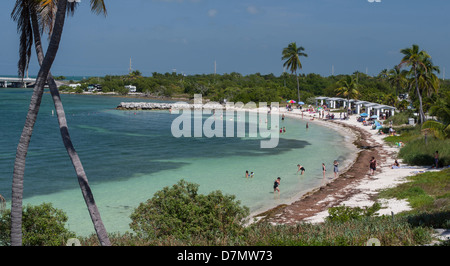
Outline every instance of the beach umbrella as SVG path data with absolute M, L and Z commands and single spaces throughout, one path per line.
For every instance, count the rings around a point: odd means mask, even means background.
M 376 115 L 372 115 L 371 118 L 378 118 L 378 116 Z
M 287 103 L 296 103 L 296 101 L 292 100 L 288 100 Z
M 363 113 L 359 115 L 362 117 L 367 117 L 369 115 L 367 113 Z
M 306 103 L 302 102 L 297 103 L 300 105 L 304 105 Z

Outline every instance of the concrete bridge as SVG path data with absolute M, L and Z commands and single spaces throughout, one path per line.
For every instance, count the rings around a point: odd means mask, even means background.
M 23 79 L 19 77 L 0 77 L 0 87 L 8 88 L 6 87 L 20 88 L 24 87 L 25 88 L 34 86 L 36 82 L 36 78 L 23 78 Z M 56 83 L 58 87 L 64 84 L 64 83 L 60 81 L 56 81 Z

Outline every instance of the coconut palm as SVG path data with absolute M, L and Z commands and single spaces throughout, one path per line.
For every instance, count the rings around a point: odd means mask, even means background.
M 406 75 L 407 71 L 403 70 L 402 72 L 401 68 L 397 65 L 387 72 L 387 79 L 390 84 L 395 87 L 395 96 L 399 96 L 399 92 L 402 88 L 407 82 Z
M 350 104 L 349 102 L 350 98 L 355 99 L 359 98 L 358 83 L 358 79 L 349 75 L 347 75 L 342 79 L 337 82 L 337 84 L 339 87 L 335 90 L 338 96 L 342 95 L 343 96 L 347 98 L 347 105 L 350 110 Z
M 428 97 L 429 97 L 433 94 L 437 94 L 439 89 L 440 84 L 440 80 L 439 79 L 434 72 L 438 73 L 439 75 L 441 69 L 437 66 L 433 65 L 433 64 L 430 58 L 426 58 L 423 63 L 423 65 L 420 65 L 418 69 L 418 77 L 419 87 L 423 89 L 423 92 L 426 92 L 427 96 Z
M 309 56 L 305 53 L 301 51 L 306 50 L 302 47 L 297 47 L 297 45 L 295 42 L 291 43 L 287 46 L 287 47 L 283 49 L 282 54 L 282 60 L 286 60 L 283 65 L 283 66 L 289 68 L 290 72 L 296 75 L 297 81 L 298 98 L 298 102 L 300 102 L 299 81 L 299 79 L 297 73 L 297 69 L 302 69 L 302 65 L 300 59 L 301 56 L 305 57 Z
M 404 56 L 401 61 L 399 67 L 404 65 L 411 66 L 411 73 L 413 76 L 416 89 L 416 93 L 418 97 L 419 101 L 419 116 L 421 125 L 424 123 L 426 118 L 423 109 L 422 96 L 419 87 L 419 68 L 426 70 L 426 66 L 424 63 L 427 59 L 431 58 L 427 52 L 423 50 L 419 50 L 419 45 L 414 44 L 409 48 L 405 48 L 400 51 Z
M 23 75 L 24 71 L 28 66 L 31 49 L 30 45 L 34 36 L 34 41 L 39 63 L 41 67 L 33 93 L 29 111 L 24 129 L 18 146 L 13 178 L 13 190 L 11 214 L 11 245 L 21 245 L 22 241 L 21 227 L 23 187 L 23 178 L 26 154 L 42 97 L 43 89 L 46 80 L 48 82 L 57 113 L 60 130 L 64 144 L 77 174 L 78 180 L 93 223 L 101 244 L 104 245 L 110 245 L 107 233 L 102 222 L 85 174 L 83 167 L 71 141 L 62 104 L 56 84 L 50 72 L 50 68 L 58 49 L 65 18 L 66 8 L 69 14 L 73 14 L 77 3 L 67 3 L 67 0 L 54 1 L 54 0 L 43 1 L 29 0 L 17 0 L 12 15 L 13 19 L 18 22 L 18 30 L 21 34 L 20 54 L 19 65 L 19 75 Z M 50 36 L 50 44 L 46 55 L 44 56 L 40 38 L 43 29 L 47 29 Z M 92 10 L 98 13 L 103 9 L 106 15 L 106 11 L 103 0 L 91 0 L 91 6 Z

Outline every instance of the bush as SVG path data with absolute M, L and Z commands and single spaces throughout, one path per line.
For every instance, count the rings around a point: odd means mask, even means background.
M 204 237 L 210 239 L 220 236 L 233 235 L 237 234 L 243 230 L 243 225 L 245 218 L 249 215 L 249 211 L 247 207 L 241 207 L 239 201 L 235 201 L 235 196 L 229 195 L 224 195 L 219 191 L 212 192 L 207 195 L 198 194 L 198 185 L 181 180 L 170 188 L 166 187 L 162 190 L 155 193 L 154 197 L 146 202 L 139 205 L 134 211 L 131 216 L 130 228 L 142 238 L 148 238 L 173 237 L 182 239 L 186 239 L 192 237 Z
M 37 206 L 28 205 L 23 208 L 22 225 L 22 242 L 24 246 L 59 246 L 64 245 L 69 238 L 75 237 L 74 233 L 69 231 L 64 227 L 68 219 L 66 214 L 61 210 L 52 207 L 52 203 L 44 203 Z M 10 246 L 10 241 L 11 215 L 11 210 L 6 210 L 0 218 L 0 246 Z
M 403 159 L 404 162 L 411 165 L 432 166 L 434 163 L 434 154 L 437 149 L 439 152 L 439 167 L 450 165 L 450 139 L 444 140 L 439 140 L 429 136 L 426 145 L 424 138 L 413 140 L 407 143 L 407 145 L 401 149 L 399 153 L 399 157 Z
M 364 209 L 359 207 L 353 208 L 343 205 L 344 206 L 333 207 L 328 209 L 329 216 L 325 218 L 327 221 L 332 222 L 347 222 L 347 221 L 360 219 L 364 217 L 369 217 L 374 216 L 377 211 L 381 209 L 381 205 L 379 203 L 375 203 L 370 207 L 365 207 Z

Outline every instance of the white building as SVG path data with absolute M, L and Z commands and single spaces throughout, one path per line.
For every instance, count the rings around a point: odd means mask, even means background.
M 72 88 L 76 88 L 82 85 L 78 83 L 76 84 L 69 84 L 68 86 Z
M 136 86 L 130 85 L 126 85 L 125 88 L 129 90 L 129 92 L 136 92 Z

